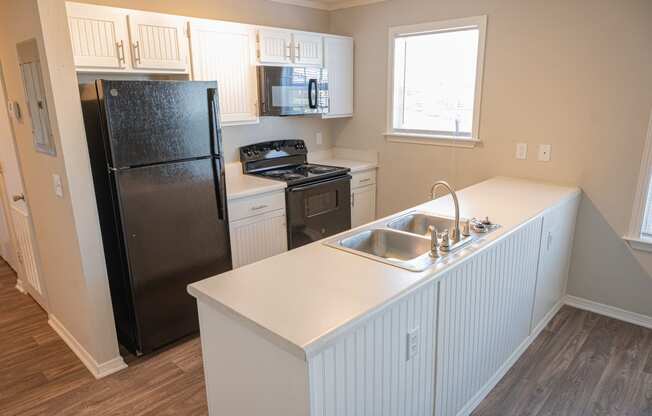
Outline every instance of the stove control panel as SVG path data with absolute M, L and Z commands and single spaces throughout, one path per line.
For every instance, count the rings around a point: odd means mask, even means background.
M 263 142 L 241 147 L 240 150 L 240 158 L 241 162 L 248 162 L 299 155 L 307 155 L 308 151 L 305 142 L 302 140 L 278 140 L 274 141 Z

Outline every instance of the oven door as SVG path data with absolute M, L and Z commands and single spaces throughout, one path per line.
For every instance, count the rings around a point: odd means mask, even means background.
M 288 234 L 288 247 L 292 249 L 347 230 L 351 228 L 350 193 L 350 174 L 345 176 L 307 185 L 288 188 L 286 195 Z
M 325 69 L 304 67 L 258 66 L 258 72 L 260 111 L 260 116 L 284 116 L 328 113 L 328 88 L 327 73 Z

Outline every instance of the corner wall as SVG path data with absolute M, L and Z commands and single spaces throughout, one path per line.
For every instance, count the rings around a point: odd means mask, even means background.
M 379 215 L 385 215 L 427 200 L 430 184 L 439 178 L 449 180 L 457 187 L 464 187 L 496 174 L 578 185 L 585 190 L 578 220 L 568 289 L 571 294 L 652 317 L 652 254 L 632 251 L 621 238 L 628 226 L 652 100 L 652 50 L 649 43 L 652 38 L 652 3 L 644 0 L 620 1 L 615 0 L 537 1 L 501 0 L 390 0 L 385 2 L 331 12 L 330 30 L 335 33 L 355 36 L 355 118 L 334 122 L 331 133 L 336 146 L 375 149 L 381 153 L 377 187 Z M 488 15 L 480 132 L 483 146 L 473 149 L 391 143 L 385 141 L 388 27 L 478 15 Z M 552 162 L 536 162 L 536 146 L 541 143 L 552 144 Z M 514 159 L 517 142 L 528 142 L 528 161 Z

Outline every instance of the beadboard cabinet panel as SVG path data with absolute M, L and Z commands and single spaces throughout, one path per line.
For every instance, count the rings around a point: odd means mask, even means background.
M 182 17 L 140 12 L 142 13 L 130 13 L 128 17 L 129 31 L 132 44 L 133 66 L 140 69 L 171 70 L 182 72 L 187 72 L 188 68 L 187 52 L 188 44 L 184 28 L 186 20 Z
M 474 401 L 501 368 L 528 338 L 529 334 L 537 272 L 539 245 L 542 221 L 540 217 L 528 223 L 471 260 L 448 273 L 440 281 L 439 330 L 437 340 L 437 374 L 436 415 L 442 416 L 468 414 L 477 403 Z
M 250 124 L 258 122 L 257 91 L 255 59 L 256 37 L 255 30 L 245 25 L 221 22 L 191 21 L 190 26 L 190 31 L 192 58 L 192 72 L 194 80 L 214 80 L 218 82 L 220 114 L 223 125 Z
M 293 44 L 295 51 L 295 58 L 294 60 L 296 64 L 305 65 L 314 65 L 319 66 L 323 65 L 323 38 L 321 35 L 302 33 L 293 33 Z
M 68 20 L 75 66 L 79 68 L 92 69 L 124 69 L 130 65 L 129 44 L 126 16 L 120 9 L 73 3 L 66 3 Z
M 292 39 L 292 34 L 290 31 L 269 29 L 260 29 L 258 32 L 258 40 L 259 54 L 258 58 L 261 63 L 289 64 L 293 62 Z
M 311 416 L 375 416 L 392 415 L 431 416 L 433 412 L 434 392 L 434 368 L 437 297 L 437 282 L 432 282 L 418 289 L 349 331 L 308 359 Z M 411 357 L 409 351 L 409 334 L 416 334 L 416 350 Z
M 236 268 L 287 251 L 287 234 L 285 209 L 267 213 L 236 221 L 230 222 L 230 232 L 233 268 Z
M 372 222 L 375 218 L 376 189 L 376 185 L 362 186 L 364 187 L 355 188 L 351 190 L 351 226 L 352 228 Z
M 328 72 L 329 98 L 329 112 L 323 115 L 323 118 L 352 117 L 353 113 L 353 52 L 353 38 L 335 37 L 324 36 L 324 66 Z

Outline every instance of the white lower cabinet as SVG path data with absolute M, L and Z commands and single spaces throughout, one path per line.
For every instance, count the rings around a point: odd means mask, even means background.
M 375 220 L 376 214 L 376 187 L 375 182 L 376 174 L 375 169 L 365 171 L 352 174 L 351 187 L 351 228 L 366 224 Z
M 554 208 L 544 214 L 539 256 L 539 264 L 531 328 L 532 332 L 538 332 L 546 322 L 550 315 L 554 313 L 565 295 L 570 259 L 570 254 L 572 246 L 575 226 L 576 215 L 579 203 L 579 198 L 573 198 Z
M 287 251 L 287 235 L 285 201 L 284 191 L 281 191 L 229 201 L 230 233 L 233 269 Z

